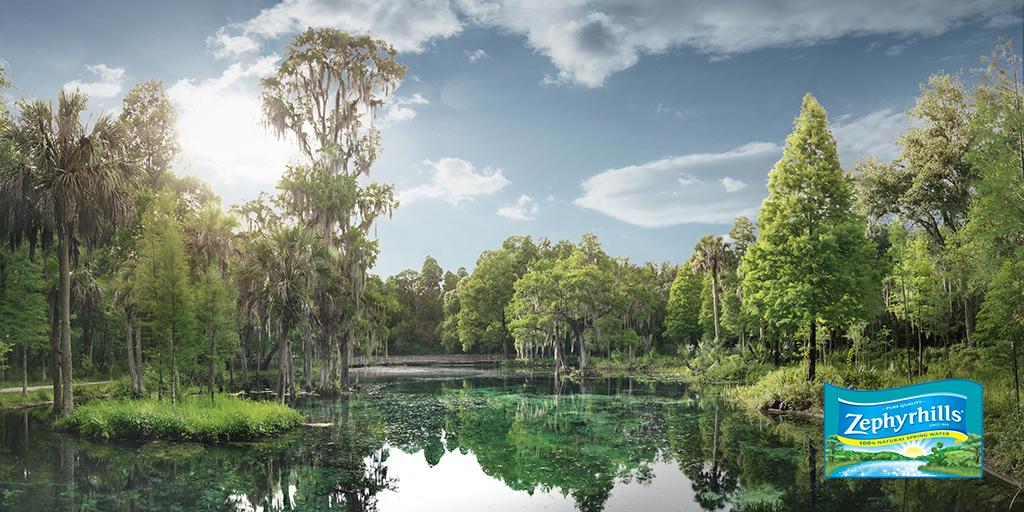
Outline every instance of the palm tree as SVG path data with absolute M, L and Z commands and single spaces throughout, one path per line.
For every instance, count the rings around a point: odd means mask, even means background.
M 38 243 L 46 250 L 56 241 L 59 266 L 59 309 L 61 389 L 54 389 L 55 407 L 59 404 L 61 414 L 70 414 L 73 410 L 70 314 L 71 306 L 71 269 L 77 265 L 78 246 L 92 247 L 119 220 L 129 218 L 134 206 L 134 190 L 139 182 L 139 173 L 125 150 L 126 130 L 108 115 L 100 116 L 90 129 L 80 120 L 87 107 L 88 97 L 82 93 L 61 90 L 55 111 L 52 102 L 19 100 L 16 104 L 20 116 L 4 126 L 2 137 L 11 141 L 20 158 L 18 165 L 0 171 L 0 233 L 12 242 L 27 239 L 33 247 Z
M 277 323 L 280 330 L 278 354 L 279 367 L 278 394 L 280 402 L 284 403 L 286 393 L 294 394 L 293 370 L 291 364 L 290 337 L 293 331 L 309 318 L 313 300 L 313 283 L 319 259 L 323 257 L 322 246 L 318 237 L 301 225 L 278 227 L 257 239 L 250 244 L 239 274 L 245 289 L 253 290 L 262 297 L 271 319 Z
M 694 249 L 694 255 L 691 262 L 691 267 L 694 272 L 701 274 L 710 272 L 712 279 L 713 317 L 715 339 L 716 343 L 720 341 L 720 297 L 719 274 L 726 269 L 728 248 L 722 237 L 715 235 L 706 235 L 699 240 Z

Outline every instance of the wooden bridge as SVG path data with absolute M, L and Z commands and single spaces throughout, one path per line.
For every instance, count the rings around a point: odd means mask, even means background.
M 438 355 L 411 355 L 387 356 L 354 356 L 350 363 L 350 367 L 381 366 L 442 366 L 497 365 L 501 360 L 501 354 L 440 354 Z

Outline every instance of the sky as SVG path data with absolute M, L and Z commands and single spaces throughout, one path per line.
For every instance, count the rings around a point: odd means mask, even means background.
M 639 261 L 684 262 L 703 233 L 726 233 L 736 215 L 755 217 L 765 195 L 768 172 L 778 159 L 805 92 L 813 93 L 828 111 L 844 167 L 868 155 L 887 161 L 899 155 L 893 139 L 909 125 L 905 112 L 930 74 L 962 71 L 967 81 L 1002 35 L 1024 40 L 1024 0 L 864 0 L 853 2 L 730 0 L 577 0 L 562 2 L 531 0 L 328 0 L 135 2 L 131 1 L 63 2 L 7 2 L 0 10 L 0 59 L 14 85 L 3 98 L 55 98 L 60 88 L 78 88 L 90 95 L 90 118 L 119 111 L 122 97 L 135 83 L 163 80 L 178 112 L 181 151 L 175 171 L 207 180 L 228 206 L 273 189 L 285 166 L 300 159 L 293 143 L 277 139 L 260 124 L 258 79 L 273 72 L 293 35 L 309 26 L 333 27 L 390 41 L 409 71 L 377 117 L 384 148 L 369 177 L 395 186 L 402 206 L 376 226 L 381 251 L 374 271 L 384 276 L 419 266 L 429 254 L 446 269 L 471 268 L 479 254 L 512 235 L 578 240 L 585 231 L 597 234 L 609 254 Z

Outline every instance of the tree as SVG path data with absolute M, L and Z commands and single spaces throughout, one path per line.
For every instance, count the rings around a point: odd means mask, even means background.
M 164 370 L 168 371 L 171 382 L 170 391 L 172 403 L 177 403 L 179 392 L 179 361 L 189 360 L 195 349 L 195 317 L 193 307 L 194 297 L 189 285 L 189 263 L 183 239 L 183 230 L 179 221 L 174 217 L 175 201 L 169 194 L 160 195 L 143 219 L 143 234 L 138 243 L 138 260 L 132 287 L 136 295 L 139 311 L 154 337 L 154 348 L 157 352 L 162 376 Z
M 214 390 L 216 373 L 221 357 L 234 355 L 238 349 L 238 332 L 234 315 L 237 298 L 237 292 L 231 282 L 216 263 L 209 265 L 199 276 L 195 286 L 196 304 L 196 319 L 203 326 L 208 345 L 207 359 L 208 365 L 208 392 L 212 403 L 214 397 Z
M 508 237 L 498 250 L 484 252 L 478 259 L 472 273 L 465 279 L 460 291 L 460 309 L 458 315 L 459 336 L 464 352 L 476 347 L 485 350 L 500 349 L 505 358 L 509 355 L 508 343 L 510 338 L 506 308 L 513 295 L 515 282 L 526 273 L 529 264 L 538 257 L 538 249 L 530 237 Z
M 972 128 L 975 145 L 969 156 L 970 163 L 977 167 L 981 178 L 974 184 L 977 191 L 966 230 L 969 242 L 968 250 L 974 257 L 976 280 L 987 284 L 988 291 L 983 300 L 979 316 L 982 338 L 1008 350 L 998 350 L 1008 358 L 1013 379 L 1015 402 L 1020 410 L 1020 341 L 1024 331 L 1024 239 L 1024 88 L 1021 83 L 1021 57 L 1013 51 L 1012 41 L 1006 40 L 1001 43 L 988 60 L 986 82 L 978 91 L 977 112 Z
M 153 80 L 133 86 L 124 98 L 119 119 L 120 123 L 127 129 L 126 149 L 139 165 L 142 174 L 154 189 L 159 189 L 163 184 L 164 178 L 171 170 L 171 166 L 180 148 L 177 138 L 177 114 L 162 82 Z
M 683 343 L 693 346 L 699 341 L 702 331 L 700 325 L 700 298 L 703 281 L 700 275 L 694 272 L 690 263 L 686 263 L 680 267 L 669 293 L 664 336 L 677 343 Z
M 5 254 L 0 254 L 0 362 L 15 345 L 21 345 L 22 394 L 27 393 L 27 362 L 30 351 L 35 352 L 47 345 L 47 308 L 41 262 L 30 258 L 28 248 L 22 246 Z
M 721 236 L 707 235 L 700 239 L 694 249 L 694 255 L 690 264 L 694 272 L 698 274 L 711 274 L 713 312 L 714 340 L 717 344 L 720 340 L 720 295 L 721 291 L 719 274 L 725 270 L 727 263 L 727 246 Z
M 266 310 L 271 320 L 277 323 L 279 330 L 278 360 L 279 364 L 278 399 L 283 404 L 287 393 L 294 395 L 294 373 L 291 361 L 290 338 L 303 321 L 308 321 L 307 313 L 312 308 L 313 286 L 318 264 L 325 257 L 319 238 L 303 226 L 282 226 L 260 236 L 247 247 L 248 255 L 239 272 L 243 287 L 254 291 L 266 304 Z
M 89 130 L 80 119 L 87 106 L 87 97 L 79 92 L 60 91 L 56 110 L 49 102 L 19 100 L 16 104 L 20 114 L 15 122 L 5 127 L 3 138 L 11 140 L 24 163 L 2 171 L 0 204 L 6 207 L 0 218 L 0 233 L 13 242 L 25 239 L 33 246 L 40 242 L 45 250 L 55 239 L 59 263 L 60 345 L 61 389 L 54 389 L 55 404 L 65 416 L 73 411 L 71 343 L 71 270 L 77 263 L 77 249 L 80 243 L 92 248 L 118 220 L 130 218 L 139 172 L 125 149 L 127 135 L 123 127 L 106 115 L 99 117 Z
M 767 318 L 783 323 L 808 325 L 808 381 L 815 378 L 816 330 L 819 321 L 864 314 L 865 295 L 871 291 L 873 249 L 865 236 L 866 220 L 853 211 L 853 189 L 851 181 L 843 174 L 825 111 L 811 95 L 806 94 L 793 132 L 787 139 L 782 157 L 769 173 L 769 194 L 762 204 L 758 225 L 759 237 L 746 253 L 743 264 L 745 298 L 756 302 Z
M 369 238 L 369 229 L 379 215 L 390 214 L 397 205 L 390 185 L 369 184 L 364 187 L 356 179 L 362 175 L 368 175 L 380 149 L 380 134 L 372 124 L 373 113 L 383 105 L 383 98 L 397 87 L 407 68 L 396 60 L 397 52 L 386 42 L 365 36 L 352 36 L 338 29 L 309 29 L 294 38 L 275 74 L 262 80 L 262 108 L 265 122 L 280 137 L 293 136 L 311 167 L 297 166 L 281 185 L 287 207 L 317 233 L 335 252 L 333 272 L 339 275 L 328 281 L 348 289 L 320 290 L 317 301 L 322 324 L 321 345 L 329 345 L 335 338 L 333 330 L 341 330 L 341 387 L 348 389 L 348 361 L 355 321 L 360 317 L 367 269 L 375 262 L 377 247 Z M 339 315 L 328 299 L 340 291 L 349 302 Z M 321 384 L 326 385 L 326 374 L 322 374 Z M 322 350 L 328 355 L 335 350 Z

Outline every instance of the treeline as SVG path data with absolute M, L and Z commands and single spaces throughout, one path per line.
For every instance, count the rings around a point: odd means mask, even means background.
M 511 236 L 499 249 L 483 252 L 470 275 L 452 275 L 441 300 L 443 313 L 434 337 L 444 350 L 489 351 L 587 368 L 591 354 L 632 361 L 637 355 L 683 353 L 694 359 L 734 354 L 751 363 L 807 362 L 807 379 L 814 379 L 816 365 L 890 353 L 893 368 L 912 376 L 925 373 L 927 350 L 984 345 L 993 362 L 1012 372 L 1014 389 L 1018 389 L 1019 344 L 1024 334 L 1024 119 L 1019 58 L 1006 40 L 985 61 L 988 67 L 971 87 L 957 75 L 939 74 L 930 77 L 909 113 L 911 127 L 896 140 L 902 154 L 891 163 L 865 159 L 846 171 L 841 166 L 825 111 L 811 95 L 806 96 L 781 158 L 769 174 L 768 191 L 755 226 L 748 218 L 737 218 L 727 236 L 705 235 L 683 265 L 639 265 L 604 254 L 596 237 L 587 234 L 577 244 Z M 435 286 L 428 299 L 435 317 L 438 303 Z M 421 339 L 430 339 L 429 321 L 423 318 Z M 415 271 L 402 280 L 413 284 Z
M 0 233 L 10 249 L 0 254 L 0 360 L 20 367 L 24 384 L 31 374 L 53 381 L 55 410 L 65 415 L 73 412 L 73 369 L 90 376 L 129 375 L 133 392 L 178 398 L 184 385 L 204 383 L 211 395 L 226 384 L 248 388 L 252 380 L 272 368 L 281 401 L 301 387 L 329 393 L 348 388 L 348 361 L 354 351 L 372 353 L 384 344 L 388 306 L 381 280 L 367 276 L 379 250 L 370 230 L 376 220 L 397 208 L 392 186 L 366 180 L 380 148 L 380 134 L 373 125 L 373 115 L 406 72 L 388 43 L 331 29 L 309 30 L 295 37 L 276 73 L 262 80 L 263 123 L 278 136 L 296 143 L 304 159 L 284 170 L 276 191 L 222 212 L 220 199 L 201 180 L 177 177 L 171 170 L 178 152 L 175 110 L 159 81 L 136 85 L 126 96 L 119 115 L 101 115 L 89 126 L 84 120 L 89 98 L 76 91 L 61 91 L 56 103 L 24 99 L 14 102 L 14 112 L 0 111 Z M 10 86 L 0 68 L 0 87 Z

